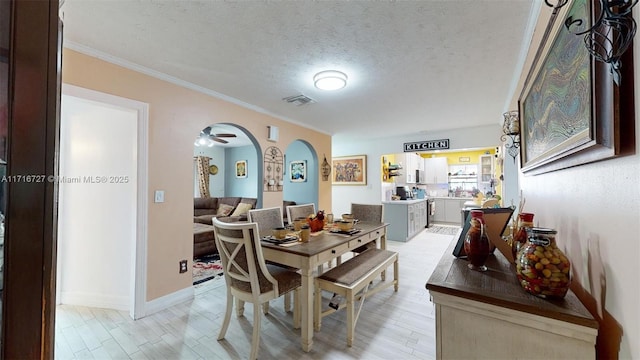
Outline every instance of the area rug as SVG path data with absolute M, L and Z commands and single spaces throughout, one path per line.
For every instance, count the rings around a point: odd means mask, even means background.
M 434 225 L 426 229 L 426 232 L 441 234 L 446 235 L 456 235 L 460 228 L 461 227 L 453 226 L 442 226 Z
M 197 285 L 212 280 L 216 280 L 222 278 L 223 270 L 221 262 L 218 254 L 214 254 L 212 255 L 207 255 L 200 258 L 195 259 L 193 266 L 193 285 Z

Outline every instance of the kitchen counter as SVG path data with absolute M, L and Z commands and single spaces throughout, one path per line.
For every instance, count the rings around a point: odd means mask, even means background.
M 471 197 L 458 197 L 440 196 L 430 196 L 427 198 L 434 199 L 443 199 L 460 200 L 471 201 L 475 201 L 475 198 Z
M 382 204 L 389 204 L 393 205 L 398 204 L 414 204 L 423 202 L 427 199 L 426 198 L 424 199 L 416 199 L 400 200 L 382 201 Z

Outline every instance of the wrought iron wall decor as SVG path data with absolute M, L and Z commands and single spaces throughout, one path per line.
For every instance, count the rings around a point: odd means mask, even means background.
M 502 129 L 503 134 L 500 138 L 503 143 L 505 144 L 505 148 L 510 156 L 515 160 L 519 152 L 520 142 L 519 112 L 516 110 L 508 111 L 503 114 L 504 119 Z
M 636 23 L 632 16 L 632 8 L 637 4 L 639 0 L 599 0 L 593 4 L 599 3 L 599 8 L 594 9 L 598 15 L 590 28 L 588 19 L 576 19 L 568 16 L 564 24 L 567 30 L 577 35 L 584 35 L 585 46 L 590 54 L 597 60 L 608 64 L 613 75 L 614 81 L 619 86 L 621 79 L 621 58 L 624 53 L 631 45 L 636 32 Z M 554 12 L 566 5 L 570 0 L 558 0 L 554 6 L 549 0 L 545 0 L 546 5 L 554 8 Z
M 280 149 L 274 146 L 271 146 L 266 149 L 264 157 L 264 171 L 263 188 L 265 192 L 271 192 L 282 191 L 284 172 L 284 156 Z

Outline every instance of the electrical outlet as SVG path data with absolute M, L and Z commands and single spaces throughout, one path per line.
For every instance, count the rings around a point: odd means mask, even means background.
M 183 273 L 187 272 L 187 260 L 181 260 L 179 263 L 179 273 Z

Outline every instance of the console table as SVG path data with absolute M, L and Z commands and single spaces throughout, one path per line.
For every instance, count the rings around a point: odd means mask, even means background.
M 536 297 L 525 292 L 518 282 L 515 272 L 515 266 L 497 251 L 489 259 L 486 264 L 489 270 L 483 273 L 467 269 L 467 260 L 454 258 L 452 252 L 458 237 L 456 236 L 426 284 L 435 305 L 436 315 L 436 359 L 478 358 L 483 359 L 543 358 L 550 359 L 595 359 L 595 343 L 599 325 L 570 289 L 562 300 L 549 300 Z

